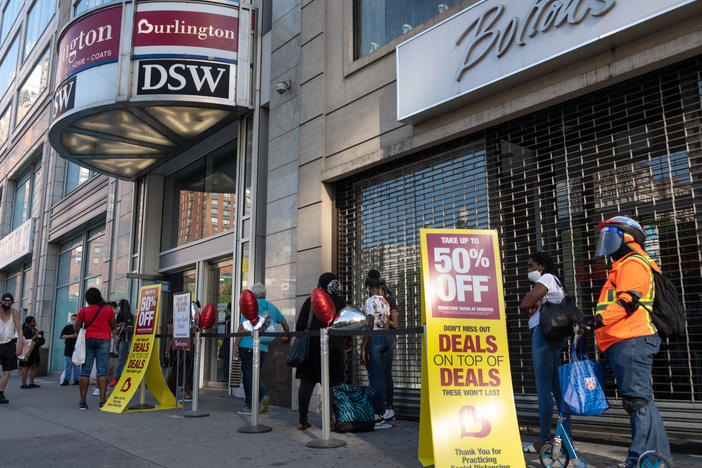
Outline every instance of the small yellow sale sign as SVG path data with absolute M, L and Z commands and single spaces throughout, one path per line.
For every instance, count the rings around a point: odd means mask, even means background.
M 131 399 L 141 383 L 144 378 L 147 387 L 160 404 L 152 409 L 168 409 L 175 408 L 175 398 L 168 388 L 162 373 L 158 351 L 159 343 L 155 335 L 158 329 L 160 306 L 160 300 L 161 284 L 145 286 L 140 289 L 139 305 L 134 333 L 128 358 L 120 379 L 102 409 L 103 411 L 119 413 L 125 412 Z
M 515 409 L 509 359 L 500 259 L 496 232 L 491 230 L 424 229 L 420 231 L 422 271 L 422 319 L 425 326 L 425 339 L 423 348 L 419 459 L 425 466 L 479 468 L 525 467 Z

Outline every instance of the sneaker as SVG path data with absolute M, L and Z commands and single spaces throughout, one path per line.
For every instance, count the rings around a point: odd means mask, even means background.
M 267 394 L 262 400 L 260 408 L 260 413 L 265 413 L 268 411 L 270 403 L 270 398 Z
M 111 387 L 115 387 L 118 381 L 116 380 L 118 379 L 114 379 L 113 381 L 109 383 L 110 388 Z
M 22 384 L 20 388 L 23 389 L 28 389 L 30 388 L 29 385 L 23 384 Z
M 99 404 L 99 408 L 103 408 L 103 407 L 105 403 L 106 402 L 100 402 Z
M 388 408 L 383 415 L 383 419 L 387 421 L 391 421 L 395 419 L 395 413 L 394 409 L 390 408 Z
M 238 414 L 251 414 L 252 412 L 251 408 L 248 406 L 244 406 L 238 410 Z
M 40 388 L 40 385 L 34 383 L 30 383 L 28 386 L 28 388 Z
M 68 380 L 64 380 L 60 385 L 61 386 L 67 386 L 69 385 L 69 381 Z
M 387 423 L 381 416 L 377 415 L 375 417 L 375 423 L 374 428 L 375 430 L 391 428 L 392 426 L 393 425 Z
M 4 392 L 0 392 L 0 404 L 8 404 L 9 402 L 9 400 L 4 396 Z
M 79 410 L 87 410 L 88 408 L 88 406 L 86 402 L 81 402 L 79 405 Z
M 92 394 L 94 396 L 99 396 L 100 394 L 99 388 L 96 387 L 93 391 Z

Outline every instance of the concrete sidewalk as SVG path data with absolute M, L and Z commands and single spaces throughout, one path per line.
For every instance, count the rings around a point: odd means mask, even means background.
M 285 408 L 273 407 L 261 419 L 261 423 L 271 426 L 274 431 L 261 434 L 240 434 L 235 429 L 247 423 L 247 418 L 234 412 L 243 404 L 239 399 L 208 394 L 201 396 L 201 409 L 210 412 L 210 417 L 194 419 L 176 419 L 174 410 L 145 412 L 120 415 L 98 411 L 98 397 L 88 396 L 88 411 L 78 411 L 78 386 L 59 387 L 57 378 L 36 379 L 42 388 L 21 390 L 17 377 L 13 376 L 5 393 L 11 404 L 0 406 L 0 459 L 3 467 L 109 467 L 113 466 L 146 467 L 211 467 L 244 465 L 254 467 L 306 467 L 362 468 L 368 466 L 417 467 L 418 422 L 396 421 L 391 429 L 369 433 L 332 435 L 347 442 L 344 448 L 322 450 L 306 448 L 305 443 L 321 436 L 320 417 L 311 416 L 314 427 L 306 431 L 296 431 L 297 413 Z M 598 467 L 621 461 L 625 456 L 627 447 L 579 442 L 575 445 L 588 462 Z M 675 453 L 675 467 L 702 466 L 702 456 Z M 526 455 L 527 467 L 540 467 L 537 455 Z M 524 440 L 534 441 L 534 437 L 524 436 Z

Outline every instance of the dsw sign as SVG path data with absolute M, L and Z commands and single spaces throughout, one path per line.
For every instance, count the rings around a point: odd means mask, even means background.
M 141 60 L 138 67 L 137 95 L 162 94 L 195 95 L 222 98 L 229 98 L 231 65 L 210 62 L 181 60 L 177 61 L 167 60 Z

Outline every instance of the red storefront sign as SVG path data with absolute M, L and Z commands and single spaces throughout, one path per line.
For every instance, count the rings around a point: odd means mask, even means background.
M 496 271 L 496 251 L 491 233 L 473 233 L 469 234 L 459 231 L 446 230 L 445 233 L 428 233 L 426 238 L 428 257 L 428 272 L 432 289 L 427 291 L 431 296 L 431 310 L 426 312 L 437 318 L 492 319 L 500 319 L 500 305 L 499 296 L 501 292 Z
M 122 6 L 115 6 L 83 17 L 68 27 L 62 34 L 59 40 L 58 47 L 57 84 L 62 82 L 71 75 L 88 68 L 105 63 L 116 62 L 119 56 L 119 51 L 122 11 Z
M 135 329 L 135 335 L 146 335 L 154 333 L 156 325 L 157 312 L 160 289 L 160 284 L 148 287 L 143 287 L 141 293 L 139 308 L 137 318 L 137 325 Z
M 165 46 L 198 47 L 223 50 L 230 52 L 238 52 L 238 39 L 239 21 L 238 17 L 205 12 L 169 10 L 160 10 L 158 11 L 137 11 L 136 16 L 136 25 L 134 35 L 134 47 Z

